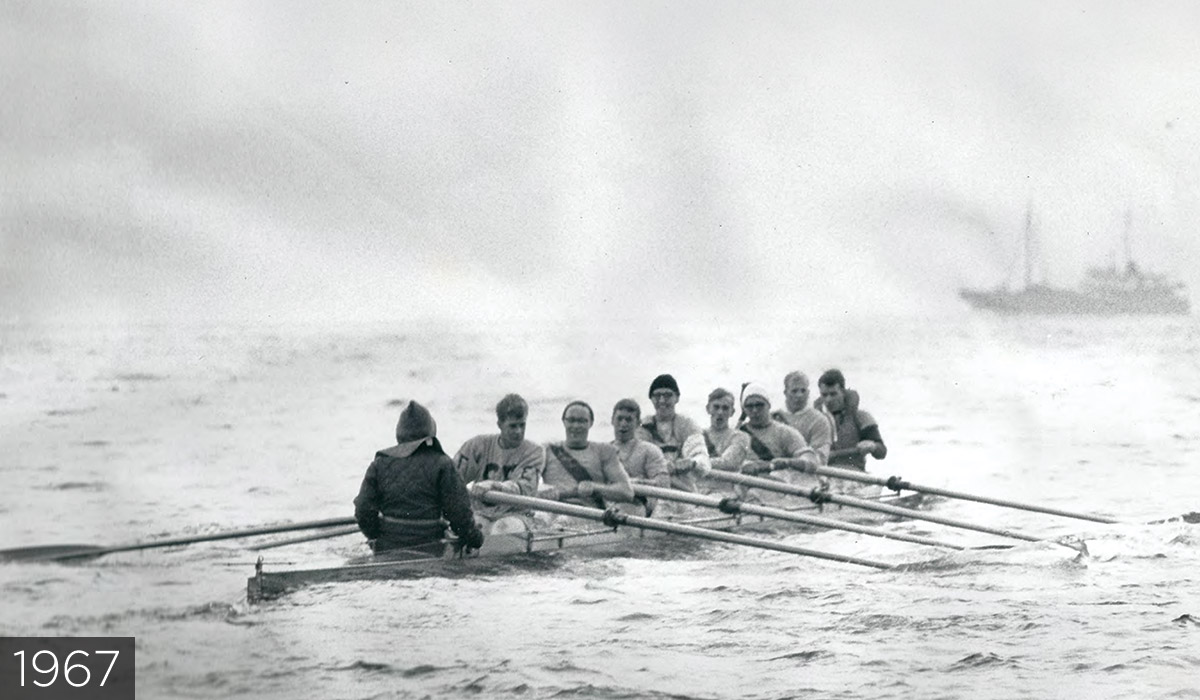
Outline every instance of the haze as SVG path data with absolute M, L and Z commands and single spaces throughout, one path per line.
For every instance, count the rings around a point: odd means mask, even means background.
M 1087 265 L 1120 261 L 1124 212 L 1132 212 L 1132 251 L 1143 267 L 1170 274 L 1200 291 L 1194 223 L 1200 219 L 1200 6 L 1194 3 L 696 2 L 398 3 L 358 2 L 64 2 L 2 1 L 0 136 L 0 319 L 369 321 L 434 316 L 481 319 L 607 316 L 688 317 L 728 313 L 954 313 L 964 310 L 955 289 L 1013 281 L 1026 208 L 1032 207 L 1038 236 L 1039 274 L 1054 283 L 1073 284 Z

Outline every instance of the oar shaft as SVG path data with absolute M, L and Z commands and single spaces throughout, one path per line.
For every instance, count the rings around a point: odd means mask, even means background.
M 1091 514 L 1074 512 L 1040 505 L 1024 503 L 911 483 L 894 476 L 885 478 L 857 471 L 831 467 L 816 467 L 808 470 L 816 474 L 841 479 L 883 486 L 896 491 L 905 490 L 958 499 L 1070 518 L 1110 524 L 1119 523 L 1117 519 Z
M 1040 538 L 1008 530 L 993 528 L 939 516 L 919 511 L 811 489 L 806 489 L 779 481 L 730 472 L 713 470 L 707 475 L 711 478 L 756 488 L 805 497 L 815 502 L 822 501 L 918 520 L 933 522 L 953 527 L 981 532 L 994 535 L 1032 542 L 1041 542 Z
M 846 563 L 851 563 L 879 569 L 892 569 L 891 565 L 846 555 L 840 555 L 798 547 L 784 543 L 760 539 L 732 533 L 625 514 L 615 510 L 606 511 L 543 499 L 520 496 L 489 490 L 481 498 L 485 503 L 510 505 L 588 519 L 614 525 L 626 525 L 643 529 L 683 535 L 714 541 L 737 544 Z
M 344 526 L 356 523 L 355 518 L 336 518 L 330 519 L 252 528 L 194 536 L 188 536 L 141 542 L 104 548 L 88 552 L 71 553 L 50 558 L 57 560 L 94 557 L 112 553 L 159 548 L 230 539 L 234 539 L 301 530 Z
M 925 537 L 895 533 L 886 530 L 805 514 L 717 497 L 639 484 L 634 484 L 633 488 L 638 495 L 650 498 L 655 498 L 726 510 L 731 508 L 735 512 L 826 528 L 839 530 L 900 541 L 959 550 L 965 549 L 961 546 Z
M 330 531 L 298 537 L 281 540 L 253 546 L 249 548 L 254 551 L 258 551 L 275 548 L 312 541 L 346 536 L 357 533 L 361 530 L 356 526 L 351 526 Z

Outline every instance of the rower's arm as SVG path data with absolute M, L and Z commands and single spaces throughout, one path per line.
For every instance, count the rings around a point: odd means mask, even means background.
M 809 444 L 817 454 L 821 465 L 827 464 L 832 450 L 833 434 L 832 424 L 828 419 L 816 421 L 811 431 L 811 440 Z
M 593 483 L 593 490 L 608 500 L 630 502 L 634 500 L 635 494 L 628 474 L 622 465 L 615 447 L 609 452 L 602 454 L 601 468 L 604 475 L 606 483 Z
M 701 475 L 707 474 L 711 469 L 711 460 L 708 454 L 707 445 L 702 432 L 697 432 L 690 435 L 685 439 L 681 448 L 681 452 L 683 457 L 692 461 L 695 470 Z
M 437 476 L 440 510 L 450 524 L 452 530 L 456 536 L 463 538 L 476 528 L 472 510 L 470 496 L 452 461 L 448 457 L 437 466 L 438 472 Z
M 650 450 L 645 466 L 646 478 L 642 480 L 649 485 L 665 488 L 670 488 L 670 474 L 666 460 L 662 452 L 656 448 Z M 649 443 L 644 443 L 652 447 Z
M 860 445 L 863 440 L 869 440 L 874 443 L 874 447 L 865 453 L 879 460 L 884 459 L 887 453 L 887 449 L 877 425 L 873 424 L 861 429 Z
M 729 471 L 739 471 L 750 455 L 750 445 L 748 437 L 740 431 L 735 433 L 729 444 L 720 455 L 710 458 L 711 467 L 718 470 Z
M 791 469 L 801 471 L 808 471 L 820 464 L 819 456 L 797 431 L 792 431 L 792 437 L 785 446 L 788 456 L 774 459 L 771 464 L 773 469 Z

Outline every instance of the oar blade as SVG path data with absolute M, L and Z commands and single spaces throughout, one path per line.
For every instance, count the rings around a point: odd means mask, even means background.
M 7 562 L 17 562 L 53 561 L 61 559 L 71 559 L 84 558 L 104 552 L 106 548 L 95 545 L 61 544 L 55 545 L 34 546 L 0 550 L 0 561 Z

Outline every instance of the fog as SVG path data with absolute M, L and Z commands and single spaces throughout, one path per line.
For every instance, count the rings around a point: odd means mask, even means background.
M 1125 213 L 1132 214 L 1131 247 L 1140 264 L 1200 288 L 1194 222 L 1200 220 L 1200 7 L 1192 3 L 695 2 L 399 3 L 74 2 L 0 1 L 0 178 L 0 319 L 368 321 L 432 316 L 471 319 L 588 317 L 700 318 L 718 313 L 965 313 L 956 289 L 1016 281 L 1026 209 L 1033 213 L 1041 278 L 1074 285 L 1086 266 L 1120 260 Z

